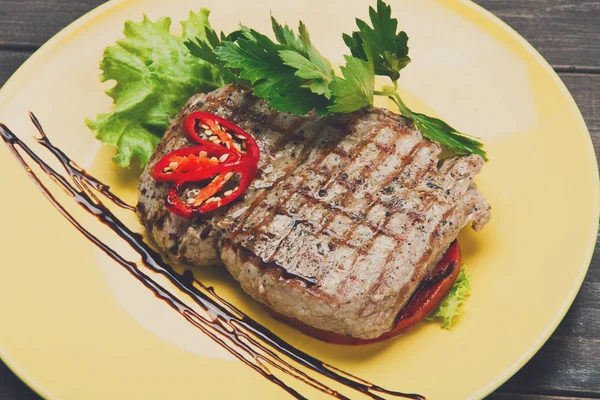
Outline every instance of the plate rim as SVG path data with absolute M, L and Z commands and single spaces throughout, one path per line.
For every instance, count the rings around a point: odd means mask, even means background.
M 510 365 L 487 384 L 468 398 L 482 398 L 493 392 L 521 369 L 541 348 L 547 341 L 564 318 L 580 290 L 589 269 L 596 245 L 596 233 L 588 239 L 586 254 L 587 261 L 580 269 L 577 279 L 552 320 L 548 325 L 536 338 L 522 356 Z M 18 86 L 17 77 L 37 65 L 38 61 L 53 49 L 57 45 L 71 36 L 76 35 L 78 30 L 85 27 L 88 23 L 106 13 L 112 12 L 132 0 L 109 0 L 84 14 L 59 31 L 41 46 L 13 73 L 0 90 L 0 109 Z M 505 22 L 482 6 L 470 0 L 459 0 L 458 3 L 466 6 L 495 24 L 507 33 L 530 53 L 541 67 L 548 73 L 567 101 L 571 109 L 574 109 L 587 144 L 587 158 L 593 163 L 598 164 L 588 127 L 579 107 L 568 89 L 558 74 L 546 59 L 523 37 Z M 41 386 L 14 362 L 2 347 L 0 347 L 0 358 L 5 364 L 19 379 L 40 396 L 47 399 L 56 399 Z M 594 212 L 596 222 L 596 232 L 600 227 L 600 178 L 598 168 L 593 172 L 594 180 L 593 196 L 596 200 Z
M 569 293 L 565 298 L 561 307 L 545 330 L 541 333 L 522 356 L 489 383 L 471 396 L 471 398 L 482 398 L 490 394 L 517 373 L 540 350 L 557 328 L 567 314 L 582 286 L 590 266 L 596 245 L 597 233 L 588 238 L 586 261 L 579 271 L 578 282 L 574 282 Z M 598 162 L 589 130 L 579 107 L 567 87 L 558 74 L 546 59 L 540 54 L 538 50 L 514 29 L 494 14 L 483 7 L 469 0 L 459 0 L 464 4 L 495 22 L 528 51 L 545 71 L 549 72 L 551 78 L 565 97 L 571 109 L 575 110 L 587 143 L 587 157 L 597 166 Z M 593 196 L 596 200 L 594 210 L 596 233 L 600 229 L 600 177 L 598 168 L 594 168 L 594 191 Z

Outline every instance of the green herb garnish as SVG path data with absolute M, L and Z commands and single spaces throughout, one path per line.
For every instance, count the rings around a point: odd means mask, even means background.
M 372 106 L 375 95 L 389 97 L 397 106 L 400 113 L 413 122 L 426 138 L 438 142 L 456 154 L 477 154 L 487 159 L 482 143 L 475 138 L 461 133 L 443 121 L 411 110 L 402 100 L 397 90 L 400 71 L 410 63 L 407 33 L 398 30 L 398 20 L 391 17 L 391 7 L 382 0 L 378 0 L 376 9 L 369 7 L 370 24 L 360 19 L 356 20 L 358 30 L 349 34 L 343 34 L 343 38 L 350 51 L 351 56 L 345 56 L 346 64 L 341 67 L 342 77 L 335 75 L 330 62 L 319 53 L 312 43 L 305 24 L 300 21 L 297 34 L 286 25 L 282 25 L 272 16 L 272 26 L 277 42 L 258 32 L 245 26 L 230 34 L 212 42 L 210 49 L 202 38 L 185 42 L 192 54 L 219 67 L 230 80 L 252 88 L 255 95 L 264 99 L 272 109 L 302 116 L 313 109 L 320 115 L 348 113 Z M 375 91 L 375 75 L 388 77 L 392 84 Z M 206 32 L 205 37 L 218 37 L 215 33 Z
M 442 301 L 438 306 L 426 319 L 432 321 L 437 319 L 441 319 L 443 329 L 452 329 L 452 319 L 460 314 L 460 309 L 466 301 L 471 292 L 471 288 L 469 276 L 466 273 L 466 267 L 463 265 L 455 282 L 447 296 Z
M 107 145 L 117 147 L 117 152 L 113 159 L 120 167 L 127 167 L 136 159 L 143 165 L 147 162 L 168 126 L 168 118 L 177 114 L 187 99 L 200 91 L 212 91 L 226 83 L 216 67 L 191 55 L 184 42 L 192 38 L 202 42 L 207 40 L 205 33 L 209 27 L 208 19 L 209 11 L 203 8 L 199 13 L 190 13 L 188 19 L 183 22 L 183 34 L 181 38 L 170 33 L 171 18 L 163 17 L 154 22 L 145 15 L 142 22 L 127 21 L 124 31 L 125 37 L 106 49 L 100 67 L 103 72 L 100 78 L 102 82 L 110 80 L 116 81 L 116 85 L 105 92 L 113 99 L 114 109 L 109 113 L 99 114 L 95 120 L 86 120 L 86 125 L 93 130 L 96 138 Z
M 350 50 L 353 56 L 368 61 L 372 54 L 376 75 L 387 76 L 393 81 L 397 81 L 400 76 L 399 71 L 408 65 L 411 60 L 408 54 L 408 35 L 403 31 L 397 32 L 398 20 L 391 17 L 391 7 L 382 1 L 378 1 L 376 10 L 371 7 L 369 9 L 369 15 L 373 27 L 371 27 L 365 22 L 357 18 L 356 23 L 359 30 L 351 35 L 343 34 L 344 41 Z M 366 47 L 370 45 L 370 49 Z
M 176 115 L 187 99 L 196 93 L 210 91 L 231 82 L 253 89 L 254 95 L 264 99 L 272 109 L 302 116 L 314 110 L 320 115 L 348 113 L 372 106 L 375 95 L 388 97 L 396 104 L 400 113 L 413 122 L 426 138 L 438 142 L 456 154 L 477 154 L 487 159 L 481 142 L 458 131 L 445 122 L 411 110 L 402 100 L 397 90 L 400 71 L 410 63 L 407 34 L 398 30 L 398 20 L 391 17 L 391 7 L 382 0 L 378 0 L 376 8 L 369 7 L 370 23 L 356 19 L 357 31 L 342 35 L 351 55 L 345 56 L 345 65 L 341 66 L 341 76 L 336 76 L 330 62 L 314 46 L 304 23 L 300 21 L 297 34 L 287 25 L 282 25 L 272 16 L 272 28 L 276 40 L 245 26 L 227 35 L 216 33 L 208 22 L 209 11 L 205 9 L 191 15 L 182 24 L 184 29 L 181 37 L 170 34 L 170 18 L 161 18 L 154 22 L 145 17 L 142 22 L 126 21 L 124 33 L 125 37 L 106 49 L 100 65 L 102 70 L 101 81 L 115 80 L 117 84 L 106 92 L 113 100 L 114 108 L 112 112 L 98 115 L 96 119 L 85 121 L 99 140 L 118 149 L 113 161 L 124 168 L 137 159 L 142 166 L 147 162 L 168 125 L 168 118 Z M 388 77 L 392 84 L 375 89 L 375 75 Z

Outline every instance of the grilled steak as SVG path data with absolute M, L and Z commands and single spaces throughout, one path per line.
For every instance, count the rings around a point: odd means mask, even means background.
M 439 161 L 441 145 L 429 141 L 406 119 L 382 109 L 373 108 L 346 115 L 321 118 L 313 115 L 299 117 L 273 111 L 247 90 L 232 85 L 192 97 L 171 125 L 142 175 L 139 190 L 138 214 L 160 247 L 174 260 L 194 265 L 223 264 L 248 294 L 277 312 L 318 328 L 365 339 L 378 337 L 392 328 L 396 316 L 423 279 L 427 277 L 462 227 L 471 221 L 473 230 L 480 230 L 490 217 L 490 208 L 472 181 L 484 163 L 479 156 L 459 156 Z M 262 153 L 257 178 L 243 196 L 229 205 L 202 216 L 188 219 L 175 216 L 165 209 L 164 200 L 170 184 L 157 182 L 150 177 L 149 170 L 162 156 L 175 149 L 192 145 L 185 137 L 181 127 L 181 118 L 197 110 L 212 112 L 230 120 L 254 135 Z

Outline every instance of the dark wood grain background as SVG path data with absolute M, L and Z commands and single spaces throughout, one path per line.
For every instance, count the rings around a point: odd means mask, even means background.
M 591 134 L 597 157 L 600 153 L 600 0 L 477 0 L 476 2 L 500 17 L 530 42 L 552 65 L 570 90 L 581 110 Z M 489 398 L 493 400 L 553 400 L 600 399 L 600 249 L 597 244 L 588 275 L 570 311 L 551 338 L 526 366 Z M 100 0 L 0 0 L 0 87 L 21 64 L 40 46 L 58 31 L 83 14 L 104 2 Z M 0 361 L 0 400 L 40 399 Z

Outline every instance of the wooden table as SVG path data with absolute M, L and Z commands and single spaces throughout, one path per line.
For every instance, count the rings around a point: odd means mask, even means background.
M 497 15 L 525 37 L 552 65 L 567 85 L 579 106 L 590 131 L 598 158 L 600 151 L 600 0 L 476 0 L 483 6 Z M 534 358 L 518 373 L 489 398 L 499 400 L 547 400 L 600 399 L 600 249 L 597 245 L 587 277 L 571 309 L 554 334 Z M 104 2 L 100 0 L 0 0 L 0 86 L 41 45 L 58 31 L 81 15 Z M 40 399 L 0 362 L 0 400 Z

